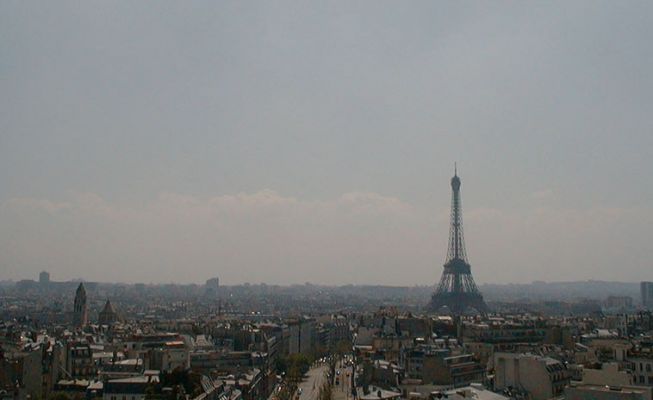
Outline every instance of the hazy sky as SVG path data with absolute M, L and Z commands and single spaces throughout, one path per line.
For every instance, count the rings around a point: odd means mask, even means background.
M 57 280 L 72 279 L 136 282 L 200 282 L 217 275 L 222 282 L 432 284 L 438 281 L 446 253 L 451 176 L 455 160 L 459 164 L 468 255 L 477 282 L 517 282 L 597 279 L 635 281 L 653 277 L 653 1 L 412 2 L 92 1 L 1 1 L 0 6 L 0 279 L 34 278 L 44 268 Z

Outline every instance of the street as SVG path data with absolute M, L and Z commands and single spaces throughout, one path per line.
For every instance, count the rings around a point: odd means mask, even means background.
M 333 387 L 333 400 L 345 400 L 350 398 L 351 388 L 351 374 L 352 368 L 344 365 L 339 361 L 336 366 L 336 371 L 340 370 L 340 374 L 336 376 L 339 383 Z
M 301 393 L 299 396 L 299 400 L 316 400 L 318 397 L 319 391 L 321 387 L 326 381 L 326 374 L 328 371 L 328 365 L 321 365 L 310 369 L 307 373 L 306 377 L 298 386 L 298 394 L 301 388 Z

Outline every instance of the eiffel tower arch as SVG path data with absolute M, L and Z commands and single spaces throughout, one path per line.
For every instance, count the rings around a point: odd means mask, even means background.
M 452 194 L 450 230 L 447 257 L 439 284 L 431 299 L 429 306 L 430 311 L 435 312 L 447 307 L 452 315 L 459 315 L 472 312 L 483 315 L 487 313 L 487 307 L 480 292 L 475 283 L 471 273 L 471 267 L 467 259 L 463 232 L 460 190 L 461 182 L 456 170 L 451 180 Z

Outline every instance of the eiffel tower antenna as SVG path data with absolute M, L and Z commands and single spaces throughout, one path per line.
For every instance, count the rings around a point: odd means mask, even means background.
M 487 311 L 487 307 L 475 283 L 471 273 L 471 267 L 468 261 L 464 241 L 461 200 L 460 191 L 461 181 L 457 174 L 457 166 L 455 162 L 454 167 L 454 175 L 451 180 L 452 193 L 451 212 L 451 218 L 447 256 L 444 266 L 444 270 L 437 288 L 431 299 L 430 308 L 434 312 L 446 306 L 453 315 L 460 315 L 471 309 L 484 315 Z

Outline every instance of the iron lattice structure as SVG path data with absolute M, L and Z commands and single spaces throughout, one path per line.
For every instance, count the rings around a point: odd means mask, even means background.
M 460 190 L 461 182 L 456 171 L 451 181 L 452 192 L 451 215 L 451 220 L 447 256 L 444 266 L 444 270 L 437 288 L 431 299 L 430 308 L 434 312 L 446 306 L 452 314 L 459 315 L 472 310 L 482 314 L 487 313 L 487 307 L 475 283 L 471 273 L 471 267 L 467 259 L 464 241 Z

